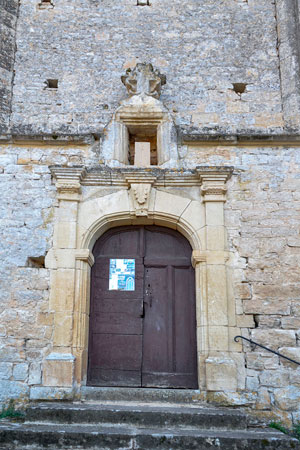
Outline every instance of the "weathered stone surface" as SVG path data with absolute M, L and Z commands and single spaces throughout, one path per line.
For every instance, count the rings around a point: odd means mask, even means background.
M 12 371 L 13 365 L 12 363 L 1 362 L 0 365 L 0 378 L 1 380 L 10 379 L 11 375 L 12 375 Z
M 72 388 L 58 388 L 38 386 L 34 386 L 30 388 L 30 400 L 66 400 L 73 399 L 75 394 Z
M 254 329 L 251 333 L 253 340 L 258 343 L 268 347 L 272 349 L 272 350 L 276 350 L 280 347 L 287 346 L 296 346 L 296 336 L 294 331 L 290 330 L 279 330 L 263 329 L 265 330 L 259 329 Z
M 261 4 L 245 2 L 239 4 L 234 0 L 227 1 L 226 9 L 216 9 L 214 1 L 207 0 L 201 3 L 195 0 L 185 1 L 177 0 L 167 5 L 153 0 L 150 7 L 138 7 L 136 1 L 128 0 L 112 3 L 108 0 L 87 3 L 82 0 L 74 0 L 69 9 L 57 1 L 53 9 L 36 9 L 36 3 L 21 4 L 17 43 L 16 64 L 12 126 L 13 132 L 32 133 L 99 133 L 109 121 L 118 101 L 125 97 L 126 91 L 119 80 L 125 69 L 133 69 L 137 63 L 150 62 L 167 76 L 167 85 L 162 87 L 162 99 L 180 126 L 214 131 L 218 129 L 229 132 L 238 129 L 262 130 L 270 127 L 281 129 L 283 124 L 282 120 L 274 4 L 269 0 Z M 58 79 L 58 89 L 46 89 L 46 79 Z M 241 94 L 234 91 L 233 83 L 246 84 L 246 91 Z M 63 23 L 64 40 L 58 39 L 59 34 L 53 34 L 53 26 L 61 31 Z M 70 22 L 70 10 L 74 16 Z M 189 89 L 181 89 L 188 84 Z M 247 22 L 247 29 L 242 25 Z
M 41 383 L 41 374 L 42 376 L 41 369 L 41 364 L 39 363 L 31 363 L 29 367 L 29 371 L 28 382 L 29 385 L 37 385 Z
M 283 370 L 265 370 L 260 376 L 260 383 L 262 386 L 275 387 L 280 388 L 280 387 L 289 385 L 290 381 L 290 377 L 288 372 Z
M 258 395 L 255 407 L 258 410 L 267 410 L 271 409 L 271 403 L 270 394 L 267 388 L 261 387 L 258 391 Z
M 299 387 L 289 386 L 288 387 L 274 390 L 274 398 L 276 406 L 283 410 L 288 411 L 290 411 L 299 410 L 300 402 L 300 392 Z
M 22 381 L 26 381 L 28 374 L 28 364 L 26 363 L 19 363 L 21 364 L 16 364 L 13 369 L 13 377 L 15 380 Z
M 20 399 L 20 400 L 24 399 L 28 396 L 29 390 L 28 386 L 24 383 L 19 382 L 15 381 L 1 380 L 0 387 L 0 401 L 6 401 L 9 399 Z
M 13 0 L 10 3 L 5 1 L 0 3 L 0 135 L 6 133 L 8 130 L 10 113 L 11 111 L 12 91 L 13 77 L 13 70 L 15 51 L 16 25 L 19 5 L 17 1 Z
M 300 365 L 300 348 L 298 347 L 281 347 L 283 348 L 279 348 L 279 353 L 299 363 Z M 287 366 L 295 369 L 299 369 L 299 366 L 298 366 L 294 363 L 284 359 L 285 358 L 281 358 L 281 363 L 283 366 Z
M 108 167 L 106 182 L 93 185 L 93 172 L 104 160 L 104 145 L 108 124 L 120 101 L 128 95 L 119 78 L 128 70 L 125 82 L 131 94 L 158 94 L 168 111 L 169 144 L 179 148 L 180 159 L 171 161 L 178 173 L 187 171 L 197 178 L 196 166 L 235 166 L 234 173 L 219 197 L 207 203 L 208 196 L 216 194 L 217 184 L 201 197 L 199 184 L 167 186 L 167 174 L 160 174 L 160 185 L 149 200 L 150 216 L 156 207 L 158 225 L 163 214 L 177 217 L 167 225 L 176 228 L 179 217 L 196 231 L 192 237 L 184 226 L 182 231 L 192 243 L 196 236 L 206 253 L 198 273 L 198 299 L 209 292 L 209 310 L 198 307 L 197 316 L 201 325 L 208 316 L 209 324 L 202 327 L 198 348 L 236 352 L 222 373 L 214 355 L 209 355 L 207 371 L 200 366 L 201 376 L 208 375 L 210 389 L 249 389 L 250 393 L 224 395 L 230 404 L 256 406 L 260 411 L 272 408 L 273 391 L 277 393 L 276 408 L 292 408 L 280 398 L 279 390 L 292 383 L 291 391 L 300 384 L 298 369 L 276 356 L 234 341 L 235 334 L 242 334 L 297 359 L 300 334 L 299 228 L 300 218 L 299 142 L 291 143 L 292 132 L 299 131 L 300 96 L 298 28 L 295 4 L 288 0 L 262 1 L 227 0 L 225 9 L 211 0 L 176 0 L 169 4 L 156 0 L 148 1 L 125 0 L 121 2 L 76 0 L 39 6 L 35 0 L 20 2 L 17 37 L 16 24 L 19 2 L 3 0 L 0 5 L 0 134 L 11 132 L 16 136 L 7 143 L 0 142 L 0 176 L 1 190 L 0 227 L 1 288 L 0 295 L 0 377 L 5 382 L 0 398 L 27 395 L 25 383 L 31 386 L 31 398 L 59 398 L 72 393 L 57 387 L 72 385 L 73 368 L 65 362 L 57 370 L 54 363 L 45 364 L 43 381 L 41 367 L 53 344 L 67 353 L 77 339 L 74 324 L 80 328 L 84 320 L 76 322 L 73 310 L 78 280 L 73 276 L 74 267 L 81 262 L 70 249 L 81 246 L 84 236 L 97 220 L 111 212 L 113 219 L 107 226 L 133 223 L 123 217 L 129 207 L 126 183 L 113 185 L 115 173 Z M 77 192 L 59 203 L 49 167 L 55 165 L 64 167 L 86 166 L 91 178 L 81 186 L 76 180 Z M 147 80 L 132 76 L 132 68 L 145 61 L 167 76 L 167 82 L 157 71 Z M 266 140 L 252 140 L 255 132 L 266 135 Z M 229 250 L 225 258 L 212 252 Z M 48 80 L 58 80 L 57 87 L 51 88 Z M 41 134 L 39 139 L 28 138 L 30 134 Z M 78 209 L 82 212 L 79 227 L 77 223 Z M 213 135 L 215 140 L 206 144 L 204 140 Z M 58 182 L 60 195 L 66 187 Z M 53 246 L 64 250 L 49 253 Z M 278 137 L 281 132 L 287 133 L 284 139 Z M 121 132 L 129 134 L 124 124 Z M 52 385 L 45 390 L 41 383 Z

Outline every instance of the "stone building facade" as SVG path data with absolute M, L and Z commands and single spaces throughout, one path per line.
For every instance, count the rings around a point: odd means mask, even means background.
M 300 284 L 299 279 L 300 239 L 299 148 L 300 144 L 299 11 L 298 0 L 173 0 L 119 0 L 1 0 L 0 5 L 0 177 L 1 183 L 0 400 L 78 398 L 87 375 L 90 281 L 94 243 L 110 228 L 126 225 L 157 225 L 178 230 L 190 242 L 195 273 L 199 399 L 225 404 L 247 406 L 263 417 L 274 415 L 286 421 L 300 419 L 300 370 L 297 365 L 234 338 L 242 335 L 300 362 Z M 150 141 L 153 158 L 152 164 L 134 164 L 136 143 Z

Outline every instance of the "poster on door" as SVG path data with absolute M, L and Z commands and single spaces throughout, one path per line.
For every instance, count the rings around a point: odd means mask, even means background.
M 109 276 L 109 290 L 131 291 L 135 291 L 135 259 L 110 259 Z

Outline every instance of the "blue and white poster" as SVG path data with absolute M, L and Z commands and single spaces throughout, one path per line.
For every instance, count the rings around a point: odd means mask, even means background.
M 109 290 L 134 291 L 135 289 L 135 259 L 110 259 L 109 278 Z

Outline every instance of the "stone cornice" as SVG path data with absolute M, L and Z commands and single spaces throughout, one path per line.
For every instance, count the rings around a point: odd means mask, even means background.
M 193 170 L 177 170 L 163 169 L 156 167 L 143 169 L 130 167 L 116 168 L 102 167 L 104 166 L 94 167 L 86 170 L 84 166 L 65 167 L 53 166 L 50 169 L 53 177 L 57 182 L 64 183 L 74 181 L 79 182 L 85 186 L 91 185 L 94 186 L 113 186 L 126 188 L 133 183 L 149 183 L 155 187 L 161 188 L 163 187 L 200 186 L 205 181 L 209 179 L 215 180 L 228 180 L 233 172 L 233 167 L 204 166 L 198 167 Z
M 182 145 L 203 146 L 236 146 L 273 147 L 282 147 L 286 146 L 293 147 L 300 147 L 300 134 L 294 132 L 278 134 L 254 134 L 249 131 L 249 133 L 241 134 L 226 134 L 198 133 L 196 134 L 182 133 L 181 138 Z
M 225 195 L 226 191 L 226 183 L 233 173 L 233 167 L 223 166 L 200 166 L 193 170 L 175 170 L 161 169 L 156 167 L 152 168 L 134 168 L 130 167 L 113 169 L 106 167 L 99 167 L 86 170 L 84 166 L 65 167 L 53 166 L 50 169 L 58 190 L 60 194 L 75 193 L 79 194 L 81 185 L 86 186 L 111 186 L 128 188 L 133 184 L 148 184 L 156 188 L 171 187 L 182 187 L 201 186 L 202 192 L 206 200 L 215 201 L 207 196 L 217 195 L 216 201 L 222 201 L 219 195 Z
M 286 146 L 294 147 L 300 147 L 300 132 L 293 130 L 285 130 L 280 133 L 255 133 L 250 130 L 242 131 L 231 134 L 221 133 L 213 133 L 209 131 L 191 133 L 179 130 L 179 134 L 181 137 L 181 143 L 185 145 L 202 146 L 214 146 L 218 145 L 231 146 L 241 146 L 272 147 L 277 146 L 282 147 Z M 25 145 L 36 144 L 53 146 L 74 145 L 89 145 L 93 144 L 100 139 L 103 134 L 103 129 L 101 128 L 94 133 L 80 134 L 33 134 L 15 134 L 9 133 L 0 135 L 0 143 L 7 144 Z

